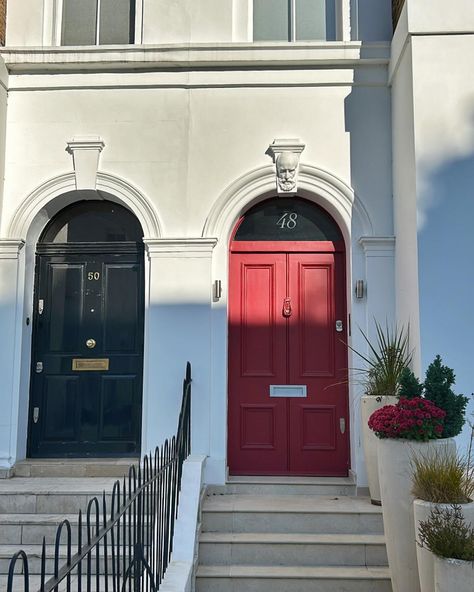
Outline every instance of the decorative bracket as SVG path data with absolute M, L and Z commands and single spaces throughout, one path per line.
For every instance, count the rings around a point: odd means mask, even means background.
M 91 136 L 89 137 L 75 137 L 67 143 L 67 152 L 71 154 L 73 158 L 73 163 L 76 179 L 76 190 L 96 190 L 96 183 L 99 159 L 99 155 L 105 145 L 101 138 L 97 136 Z
M 278 194 L 289 195 L 294 195 L 297 191 L 297 184 L 300 156 L 306 145 L 298 139 L 275 139 L 269 147 L 266 152 L 272 159 L 276 166 L 276 186 Z

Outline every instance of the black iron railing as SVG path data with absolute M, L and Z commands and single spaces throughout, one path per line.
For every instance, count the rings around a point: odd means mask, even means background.
M 57 528 L 53 558 L 48 558 L 45 538 L 42 546 L 40 575 L 33 580 L 27 554 L 22 549 L 12 557 L 9 567 L 7 586 L 7 592 L 13 592 L 20 588 L 26 592 L 60 592 L 156 592 L 159 588 L 171 557 L 175 520 L 177 515 L 183 463 L 190 452 L 191 374 L 191 367 L 188 361 L 183 386 L 182 402 L 176 435 L 143 459 L 141 464 L 130 467 L 128 474 L 122 482 L 116 481 L 110 494 L 103 493 L 101 500 L 94 498 L 89 501 L 85 515 L 79 511 L 77 533 L 68 520 L 63 520 Z M 66 561 L 60 562 L 61 549 L 65 549 Z M 53 575 L 47 577 L 51 572 L 51 560 Z

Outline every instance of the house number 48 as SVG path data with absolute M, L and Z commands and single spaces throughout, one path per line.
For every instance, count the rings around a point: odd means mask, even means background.
M 294 229 L 297 225 L 297 219 L 298 215 L 294 212 L 290 213 L 286 211 L 278 220 L 276 224 L 278 226 L 282 229 L 286 228 L 289 229 Z

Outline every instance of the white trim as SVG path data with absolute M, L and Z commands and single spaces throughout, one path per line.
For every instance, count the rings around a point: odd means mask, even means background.
M 192 257 L 207 258 L 211 258 L 213 249 L 217 242 L 217 238 L 205 238 L 200 237 L 196 238 L 176 239 L 171 238 L 163 239 L 144 239 L 147 251 L 150 258 L 157 257 L 168 257 L 171 253 L 175 257 L 182 256 L 186 258 Z
M 228 186 L 216 201 L 205 223 L 202 234 L 203 237 L 219 237 L 219 240 L 228 242 L 231 232 L 241 213 L 256 203 L 275 193 L 275 174 L 273 165 L 265 165 L 245 174 Z M 305 193 L 331 213 L 341 225 L 346 238 L 350 236 L 352 212 L 353 207 L 358 212 L 365 235 L 373 235 L 373 226 L 367 211 L 363 204 L 355 195 L 353 190 L 345 182 L 326 170 L 311 165 L 300 163 L 298 182 L 299 192 L 304 198 Z
M 56 198 L 66 193 L 76 190 L 76 178 L 75 173 L 67 173 L 53 178 L 43 183 L 27 196 L 14 213 L 7 230 L 7 238 L 26 238 L 27 234 L 32 222 L 40 210 Z M 96 190 L 106 192 L 114 196 L 137 216 L 142 226 L 145 238 L 156 238 L 162 236 L 162 226 L 155 210 L 151 202 L 147 197 L 125 180 L 111 174 L 98 171 L 97 176 Z M 63 203 L 58 205 L 57 212 L 66 204 Z
M 358 241 L 364 250 L 365 256 L 384 256 L 393 257 L 394 253 L 396 240 L 394 236 L 362 236 Z
M 199 508 L 203 483 L 203 476 L 206 460 L 205 456 L 191 455 L 183 464 L 182 482 L 181 487 L 186 494 L 181 496 L 175 528 L 172 557 L 160 588 L 161 592 L 190 592 L 193 588 L 193 573 L 197 559 L 197 552 L 199 528 Z
M 376 43 L 364 45 L 359 41 L 301 41 L 297 42 L 206 43 L 179 44 L 119 45 L 40 47 L 16 47 L 0 48 L 0 53 L 10 71 L 26 72 L 45 69 L 71 72 L 75 70 L 80 71 L 88 68 L 107 70 L 111 67 L 129 70 L 133 69 L 156 70 L 173 67 L 204 67 L 213 68 L 223 66 L 234 69 L 244 65 L 253 67 L 270 66 L 318 66 L 328 65 L 339 68 L 381 65 L 386 67 L 390 59 L 390 43 Z
M 21 239 L 0 239 L 0 259 L 18 259 L 21 249 L 25 246 L 25 241 Z
M 134 44 L 143 44 L 144 16 L 144 0 L 136 0 L 135 5 L 135 33 Z
M 53 29 L 53 37 L 50 41 L 48 45 L 50 44 L 54 46 L 60 46 L 62 39 L 62 31 L 63 9 L 63 0 L 54 0 L 55 4 L 54 18 Z

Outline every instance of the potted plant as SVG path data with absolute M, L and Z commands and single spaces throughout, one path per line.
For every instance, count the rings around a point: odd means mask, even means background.
M 428 366 L 424 383 L 424 396 L 446 412 L 443 428 L 442 438 L 451 438 L 456 436 L 461 433 L 465 420 L 465 414 L 466 408 L 469 398 L 461 394 L 455 394 L 451 388 L 455 383 L 455 375 L 452 369 L 442 364 L 441 356 L 437 355 L 432 363 Z
M 435 508 L 430 514 L 427 520 L 420 523 L 419 536 L 421 543 L 425 546 L 435 555 L 434 568 L 434 591 L 439 592 L 472 592 L 474 579 L 474 527 L 468 524 L 464 518 L 460 506 L 455 505 L 450 508 Z
M 439 446 L 446 447 L 446 440 L 440 438 L 446 413 L 431 402 L 419 396 L 412 399 L 401 398 L 396 405 L 386 406 L 374 412 L 369 419 L 369 428 L 377 435 L 379 474 L 387 552 L 391 573 L 393 592 L 416 592 L 420 591 L 416 556 L 416 546 L 414 534 L 413 499 L 411 492 L 411 459 L 414 454 L 426 454 L 429 448 Z
M 376 334 L 376 344 L 372 343 L 363 331 L 360 331 L 368 346 L 369 354 L 365 355 L 356 350 L 351 348 L 366 364 L 365 368 L 356 369 L 362 376 L 362 383 L 364 387 L 365 395 L 361 397 L 361 415 L 362 437 L 371 503 L 377 505 L 381 504 L 380 488 L 378 475 L 377 444 L 375 435 L 368 427 L 368 419 L 374 411 L 386 405 L 393 404 L 397 402 L 401 385 L 401 379 L 404 369 L 411 363 L 411 355 L 408 344 L 408 331 L 402 328 L 390 328 L 387 324 L 384 329 L 376 320 L 375 324 Z
M 474 476 L 468 458 L 459 456 L 454 449 L 445 449 L 429 451 L 426 455 L 415 456 L 412 460 L 412 492 L 415 497 L 414 504 L 414 522 L 416 539 L 418 544 L 416 550 L 421 592 L 432 592 L 434 588 L 434 556 L 421 541 L 419 533 L 420 524 L 427 519 L 434 508 L 447 509 L 454 504 L 458 504 L 464 518 L 469 525 L 474 524 Z

